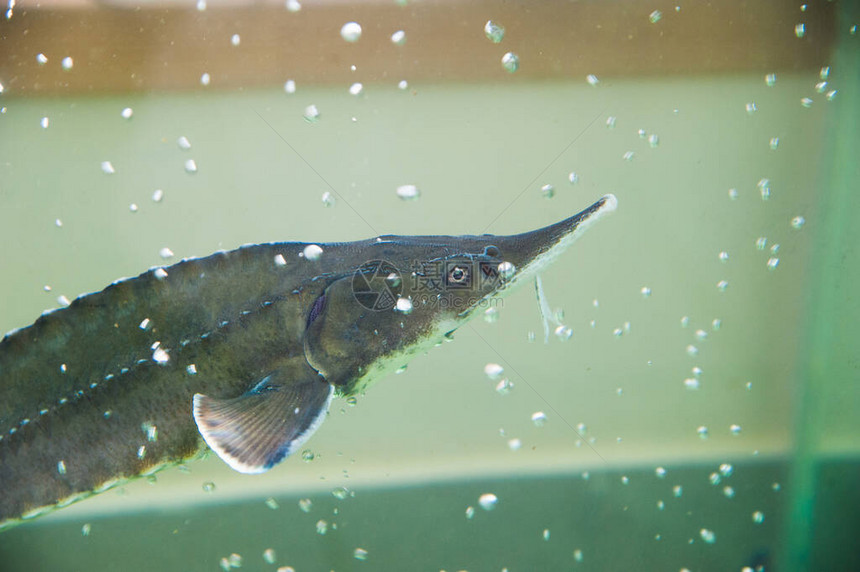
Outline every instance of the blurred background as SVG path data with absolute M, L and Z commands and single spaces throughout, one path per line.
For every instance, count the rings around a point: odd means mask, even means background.
M 545 338 L 533 288 L 525 286 L 398 374 L 380 381 L 353 405 L 336 399 L 328 419 L 308 444 L 314 459 L 292 458 L 262 476 L 239 475 L 214 456 L 131 483 L 0 535 L 2 570 L 258 570 L 844 570 L 860 568 L 856 545 L 860 436 L 858 362 L 858 173 L 859 8 L 851 1 L 671 2 L 317 1 L 249 2 L 174 0 L 158 2 L 9 1 L 0 29 L 0 331 L 27 326 L 44 310 L 155 266 L 259 241 L 353 241 L 380 234 L 509 234 L 537 228 L 575 213 L 609 192 L 620 204 L 542 276 L 550 305 L 574 331 L 571 339 Z M 506 393 L 483 373 L 487 363 L 499 364 L 513 387 Z M 420 194 L 406 201 L 396 191 L 415 184 Z

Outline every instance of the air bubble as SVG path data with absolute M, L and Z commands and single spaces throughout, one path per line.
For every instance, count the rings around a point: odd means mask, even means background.
M 731 435 L 736 436 L 740 435 L 741 431 L 741 426 L 736 424 L 732 424 L 729 428 Z
M 268 547 L 263 553 L 263 558 L 266 563 L 270 564 L 274 564 L 276 561 L 276 553 L 274 549 Z
M 233 34 L 230 40 L 232 45 L 235 47 L 239 46 L 241 42 L 241 38 L 239 34 Z
M 712 486 L 716 486 L 717 485 L 721 482 L 721 478 L 719 474 L 715 472 L 710 474 L 708 478 L 709 482 Z
M 163 365 L 169 362 L 169 356 L 168 352 L 159 346 L 154 349 L 152 356 L 152 359 L 158 364 Z
M 689 356 L 693 357 L 697 355 L 698 355 L 699 351 L 697 347 L 693 345 L 687 345 L 685 349 L 686 352 Z
M 298 501 L 298 505 L 301 511 L 308 514 L 311 510 L 313 504 L 311 498 L 303 498 Z
M 718 259 L 722 262 L 727 262 L 729 258 L 729 254 L 725 251 L 721 251 L 718 255 Z
M 91 532 L 92 527 L 90 523 L 85 523 L 81 528 L 81 532 L 82 536 L 89 536 Z
M 736 200 L 738 197 L 738 193 L 737 189 L 731 187 L 728 191 L 729 198 L 732 200 Z
M 537 427 L 542 427 L 546 424 L 547 418 L 546 414 L 542 411 L 538 411 L 532 414 L 531 419 L 533 423 Z
M 667 472 L 665 468 L 661 466 L 655 469 L 655 474 L 658 478 L 662 479 L 666 477 Z
M 39 65 L 43 65 L 47 63 L 48 59 L 43 53 L 39 53 L 36 57 L 36 60 Z
M 511 451 L 517 451 L 521 448 L 522 444 L 520 439 L 516 438 L 512 438 L 514 439 L 510 439 L 507 443 L 508 447 Z
M 651 134 L 648 138 L 649 147 L 654 148 L 658 147 L 659 143 L 659 136 L 655 134 Z
M 659 10 L 655 10 L 650 13 L 649 18 L 650 23 L 655 24 L 661 20 L 662 18 L 662 12 Z
M 765 76 L 765 84 L 769 87 L 771 87 L 776 83 L 777 79 L 777 74 L 773 73 L 770 73 Z
M 312 261 L 316 261 L 320 259 L 323 253 L 323 249 L 319 246 L 315 244 L 310 244 L 305 246 L 302 252 L 303 257 L 307 260 Z
M 763 512 L 759 511 L 756 511 L 752 513 L 752 521 L 756 524 L 762 524 L 764 521 L 765 517 Z
M 641 288 L 640 292 L 643 297 L 644 298 L 648 298 L 651 296 L 652 292 L 651 288 L 646 286 L 645 286 Z
M 765 249 L 767 245 L 767 238 L 765 237 L 758 237 L 755 244 L 758 250 L 765 250 Z
M 356 42 L 360 39 L 362 32 L 362 28 L 358 23 L 354 22 L 348 22 L 342 26 L 340 33 L 344 40 L 351 43 Z
M 499 275 L 503 280 L 507 280 L 513 277 L 516 272 L 516 268 L 515 265 L 508 261 L 504 261 L 499 264 L 497 268 Z
M 712 531 L 708 529 L 702 528 L 700 531 L 700 536 L 703 541 L 707 544 L 714 544 L 716 541 L 716 534 Z
M 288 94 L 294 94 L 296 91 L 296 84 L 294 80 L 290 79 L 289 79 L 285 82 L 284 87 L 284 91 Z
M 707 427 L 705 426 L 699 426 L 696 430 L 696 432 L 700 438 L 700 439 L 705 440 L 709 437 L 709 432 Z
M 321 197 L 322 202 L 325 207 L 330 207 L 336 204 L 336 199 L 334 195 L 329 191 L 325 191 Z
M 797 23 L 794 29 L 795 34 L 797 38 L 802 38 L 804 37 L 806 32 L 806 28 L 804 23 Z
M 507 52 L 502 56 L 501 63 L 503 68 L 510 73 L 513 73 L 517 71 L 519 67 L 519 59 L 518 55 L 512 52 Z
M 573 333 L 572 329 L 568 326 L 560 325 L 555 329 L 555 335 L 562 341 L 567 341 L 572 337 Z
M 547 199 L 552 199 L 555 195 L 555 190 L 553 185 L 549 184 L 545 184 L 540 189 L 542 196 Z
M 695 378 L 688 378 L 684 380 L 684 385 L 686 389 L 691 390 L 698 390 L 700 387 L 700 381 Z
M 368 551 L 364 549 L 359 547 L 354 549 L 353 555 L 356 560 L 363 561 L 367 560 L 368 555 Z
M 74 62 L 72 57 L 66 56 L 68 57 L 63 58 L 62 62 L 61 63 L 62 68 L 67 71 L 72 69 L 74 65 Z
M 171 258 L 175 255 L 174 254 L 172 250 L 166 247 L 163 248 L 159 250 L 159 256 L 163 259 L 167 259 Z
M 402 80 L 398 82 L 398 87 L 400 90 L 404 90 L 408 89 L 408 83 L 406 80 Z
M 350 495 L 350 491 L 345 487 L 341 486 L 334 488 L 331 492 L 332 496 L 339 500 L 343 500 L 347 499 Z
M 106 174 L 111 175 L 116 173 L 115 169 L 110 161 L 105 161 L 101 162 L 101 170 Z
M 498 499 L 496 495 L 491 493 L 484 493 L 478 498 L 478 503 L 484 510 L 489 511 L 494 509 L 498 503 Z
M 749 102 L 745 104 L 745 108 L 746 112 L 750 115 L 754 114 L 757 110 L 757 106 L 755 102 Z
M 203 73 L 200 78 L 200 84 L 203 86 L 207 86 L 211 83 L 211 78 L 209 73 Z
M 728 282 L 724 280 L 722 280 L 717 283 L 717 289 L 721 292 L 725 292 L 728 287 Z
M 766 264 L 768 270 L 772 271 L 776 270 L 779 264 L 779 258 L 774 257 L 770 257 L 772 258 L 769 258 Z
M 572 184 L 577 184 L 579 181 L 579 175 L 575 172 L 570 172 L 568 175 L 568 181 Z
M 494 307 L 490 307 L 485 310 L 483 314 L 483 318 L 485 322 L 490 323 L 496 323 L 499 318 L 499 313 L 498 308 Z
M 286 0 L 285 6 L 288 11 L 294 13 L 301 11 L 301 3 L 297 0 Z
M 513 389 L 514 385 L 508 378 L 504 378 L 497 384 L 495 388 L 496 392 L 501 395 L 505 395 L 509 394 L 512 389 Z
M 735 494 L 735 490 L 733 487 L 726 485 L 728 486 L 724 486 L 722 491 L 724 496 L 729 499 L 734 498 Z
M 504 368 L 500 365 L 496 363 L 489 363 L 485 365 L 484 370 L 485 375 L 491 380 L 496 380 L 500 378 L 504 373 Z
M 606 124 L 607 128 L 612 129 L 616 126 L 617 120 L 618 119 L 614 116 L 609 116 L 606 121 Z
M 488 19 L 484 27 L 484 32 L 486 36 L 491 42 L 495 43 L 499 43 L 503 40 L 505 33 L 505 28 L 502 26 Z
M 391 42 L 396 45 L 401 46 L 405 44 L 406 40 L 406 35 L 403 30 L 399 30 L 394 32 L 391 36 Z
M 408 314 L 412 312 L 413 308 L 412 302 L 407 298 L 399 297 L 395 305 L 395 310 L 404 314 Z
M 542 533 L 542 537 L 544 541 L 548 541 L 550 540 L 550 536 L 551 534 L 549 529 L 544 529 Z
M 197 373 L 197 369 L 196 365 L 192 363 L 187 366 L 186 367 L 186 372 L 190 375 L 196 375 Z
M 780 142 L 779 137 L 772 137 L 769 141 L 769 146 L 771 150 L 777 150 Z
M 791 226 L 795 229 L 800 230 L 803 226 L 805 223 L 805 218 L 802 216 L 798 215 L 798 216 L 793 217 L 791 221 Z
M 627 161 L 632 161 L 636 154 L 632 151 L 628 151 L 623 154 L 623 159 Z
M 358 96 L 362 94 L 363 90 L 363 85 L 360 83 L 355 83 L 351 85 L 349 89 L 349 93 L 354 96 Z
M 316 105 L 312 104 L 307 106 L 304 110 L 303 115 L 304 119 L 310 123 L 314 123 L 318 121 L 320 117 L 320 113 Z
M 465 514 L 466 518 L 470 520 L 474 518 L 475 512 L 475 511 L 474 507 L 470 506 L 468 506 L 465 511 Z
M 317 522 L 315 526 L 316 528 L 316 532 L 320 535 L 325 535 L 328 531 L 328 525 L 327 521 L 321 519 Z
M 60 460 L 57 464 L 57 470 L 58 474 L 63 475 L 67 474 L 67 468 L 64 460 Z
M 409 184 L 411 185 L 402 185 L 397 187 L 396 193 L 399 198 L 404 201 L 414 201 L 419 198 L 421 193 L 419 187 Z
M 592 86 L 596 86 L 599 82 L 599 80 L 597 76 L 593 74 L 589 74 L 585 77 L 588 84 Z
M 813 100 L 811 98 L 805 97 L 801 99 L 801 105 L 806 108 L 810 108 L 813 104 Z
M 720 474 L 725 477 L 730 477 L 733 473 L 733 465 L 728 463 L 720 464 L 719 469 Z
M 184 165 L 184 168 L 187 173 L 192 174 L 197 173 L 198 169 L 197 165 L 194 159 L 187 159 Z
M 180 136 L 177 140 L 177 144 L 180 149 L 184 150 L 188 150 L 191 148 L 191 144 L 189 140 L 186 136 Z

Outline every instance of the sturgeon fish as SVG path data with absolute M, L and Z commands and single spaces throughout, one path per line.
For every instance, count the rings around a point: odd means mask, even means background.
M 551 262 L 592 223 L 617 207 L 616 197 L 609 194 L 576 215 L 546 227 L 517 235 L 417 236 L 388 235 L 356 242 L 317 244 L 290 242 L 251 245 L 150 270 L 134 278 L 118 281 L 99 292 L 81 296 L 66 307 L 44 314 L 31 325 L 6 334 L 0 345 L 0 531 L 135 478 L 200 455 L 208 447 L 235 470 L 245 473 L 265 472 L 301 447 L 325 419 L 333 396 L 352 396 L 455 331 L 492 297 L 501 296 Z

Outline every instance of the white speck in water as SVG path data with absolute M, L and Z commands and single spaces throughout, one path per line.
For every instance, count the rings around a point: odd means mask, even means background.
M 716 534 L 712 531 L 708 529 L 702 528 L 700 531 L 700 536 L 703 541 L 707 544 L 714 544 L 716 541 Z
M 673 495 L 675 498 L 679 498 L 682 496 L 683 492 L 683 487 L 680 485 L 675 485 L 672 490 L 673 490 Z
M 200 78 L 200 84 L 203 86 L 207 86 L 211 83 L 211 78 L 209 73 L 203 73 Z
M 684 385 L 686 389 L 691 390 L 698 390 L 700 387 L 700 380 L 696 378 L 688 378 L 684 380 Z
M 600 81 L 596 75 L 592 74 L 587 74 L 586 79 L 587 83 L 592 86 L 597 86 L 599 82 Z
M 307 260 L 312 261 L 316 261 L 320 259 L 323 253 L 323 249 L 319 246 L 315 244 L 310 244 L 305 246 L 302 252 L 303 257 Z
M 491 493 L 484 493 L 478 498 L 478 503 L 484 510 L 489 511 L 494 509 L 498 503 L 498 499 L 496 495 Z
M 643 297 L 644 298 L 648 298 L 651 296 L 652 292 L 651 288 L 646 286 L 645 286 L 641 288 L 640 292 Z
M 572 337 L 573 333 L 572 329 L 568 326 L 562 325 L 558 325 L 555 330 L 555 335 L 562 341 L 567 341 Z
M 362 84 L 357 82 L 358 83 L 353 83 L 349 88 L 349 93 L 354 96 L 358 96 L 362 94 L 363 90 L 363 86 Z
M 700 438 L 700 439 L 704 440 L 708 438 L 709 436 L 708 428 L 705 426 L 699 426 L 696 430 L 696 432 Z
M 717 288 L 720 292 L 724 292 L 728 287 L 728 282 L 724 280 L 722 280 L 717 283 Z
M 804 23 L 797 23 L 794 29 L 795 34 L 797 38 L 803 38 L 805 35 L 806 30 L 805 25 Z
M 130 120 L 133 116 L 133 109 L 129 107 L 125 107 L 121 112 L 121 115 L 123 119 Z
M 328 523 L 324 520 L 320 519 L 322 520 L 317 521 L 316 526 L 316 532 L 320 535 L 324 535 L 327 533 L 328 529 Z
M 420 191 L 417 186 L 409 184 L 411 185 L 401 185 L 396 188 L 396 193 L 398 197 L 402 200 L 407 201 L 412 201 L 417 200 L 420 196 Z
M 650 23 L 655 24 L 661 20 L 662 18 L 662 14 L 660 10 L 655 10 L 650 13 L 649 18 Z
M 738 193 L 737 189 L 731 187 L 728 191 L 729 198 L 732 200 L 736 200 L 738 197 Z
M 111 175 L 115 173 L 115 169 L 110 161 L 105 161 L 101 162 L 101 170 L 106 174 Z
M 519 56 L 512 52 L 507 52 L 502 56 L 501 63 L 503 68 L 510 73 L 513 73 L 517 71 L 519 67 Z
M 288 94 L 294 94 L 296 91 L 296 84 L 294 80 L 290 79 L 289 79 L 285 82 L 284 87 L 284 91 Z
M 537 427 L 542 427 L 546 424 L 547 418 L 546 414 L 542 411 L 538 411 L 533 413 L 531 417 L 533 424 Z
M 286 0 L 285 6 L 288 11 L 293 13 L 301 11 L 301 3 L 297 0 Z
M 364 549 L 359 547 L 354 549 L 353 555 L 356 560 L 363 561 L 367 560 L 368 556 L 368 551 Z
M 512 451 L 517 451 L 521 448 L 522 444 L 520 439 L 516 438 L 515 438 L 508 440 L 507 445 L 508 443 L 508 448 Z
M 322 195 L 321 199 L 324 206 L 329 207 L 333 206 L 336 202 L 336 198 L 331 192 L 325 191 Z
M 798 216 L 793 217 L 791 221 L 791 225 L 794 229 L 799 230 L 804 226 L 805 222 L 805 218 L 802 216 L 798 215 Z
M 606 127 L 610 129 L 614 129 L 616 125 L 618 119 L 614 116 L 609 116 L 606 121 Z
M 64 460 L 60 460 L 57 464 L 57 470 L 58 474 L 63 475 L 65 475 L 67 471 L 66 465 Z
M 544 541 L 549 541 L 550 539 L 550 530 L 548 529 L 544 529 L 542 533 L 542 537 Z
M 72 69 L 74 65 L 73 57 L 67 56 L 62 60 L 61 64 L 62 68 L 67 71 Z
M 776 270 L 779 264 L 779 258 L 774 257 L 770 257 L 772 258 L 769 258 L 766 265 L 768 270 L 772 271 Z
M 241 42 L 241 38 L 239 34 L 233 34 L 230 39 L 231 43 L 234 47 L 239 46 Z
M 806 108 L 810 108 L 813 104 L 813 100 L 811 98 L 805 97 L 801 99 L 801 105 Z
M 516 268 L 514 264 L 508 261 L 504 261 L 499 264 L 497 268 L 499 275 L 503 280 L 507 280 L 513 277 L 516 272 Z
M 91 532 L 92 527 L 90 523 L 85 523 L 81 528 L 81 532 L 82 536 L 89 536 Z
M 48 117 L 47 116 L 40 119 L 40 126 L 44 129 L 48 129 L 50 121 Z
M 170 358 L 168 352 L 159 346 L 154 349 L 152 356 L 153 361 L 161 365 L 167 364 Z
M 64 295 L 60 295 L 57 299 L 57 301 L 61 306 L 65 307 L 70 305 L 71 301 Z
M 499 381 L 495 388 L 496 392 L 502 395 L 507 395 L 513 389 L 514 385 L 509 379 L 505 378 Z
M 667 473 L 667 472 L 665 468 L 661 466 L 660 466 L 655 469 L 655 475 L 659 478 L 664 479 Z
M 486 36 L 491 42 L 495 43 L 499 43 L 503 40 L 505 33 L 505 28 L 492 20 L 488 20 L 484 27 L 484 32 Z
M 398 298 L 394 308 L 395 310 L 404 314 L 408 314 L 412 312 L 413 308 L 412 302 L 407 298 L 400 297 Z
M 356 42 L 360 39 L 362 32 L 362 28 L 358 23 L 354 22 L 348 22 L 342 26 L 340 33 L 343 39 L 348 42 Z
M 191 144 L 189 140 L 186 136 L 180 136 L 177 140 L 177 144 L 180 149 L 184 150 L 188 150 L 191 148 Z
M 406 35 L 405 31 L 401 30 L 396 30 L 391 36 L 391 42 L 396 45 L 401 46 L 405 44 L 406 40 Z
M 755 113 L 757 110 L 757 106 L 755 102 L 749 102 L 745 104 L 745 109 L 747 113 L 751 115 Z
M 549 184 L 546 184 L 542 186 L 540 190 L 543 197 L 549 199 L 553 198 L 555 194 L 555 190 L 553 185 Z
M 188 159 L 185 163 L 184 168 L 187 173 L 192 174 L 197 173 L 198 169 L 197 165 L 194 159 Z
M 174 253 L 169 248 L 165 247 L 159 250 L 159 256 L 164 259 L 168 259 L 173 257 Z
M 500 365 L 496 363 L 489 363 L 485 365 L 484 370 L 485 375 L 491 380 L 496 380 L 500 378 L 504 373 L 504 368 Z
M 632 161 L 636 154 L 632 151 L 628 151 L 624 153 L 623 158 L 624 160 L 629 161 L 627 162 Z

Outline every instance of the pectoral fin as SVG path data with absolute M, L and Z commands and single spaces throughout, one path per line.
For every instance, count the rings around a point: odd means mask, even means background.
M 243 473 L 258 473 L 265 472 L 291 454 L 310 438 L 325 418 L 335 388 L 309 367 L 298 373 L 292 370 L 277 370 L 264 379 L 248 392 L 236 398 L 218 399 L 199 394 L 193 396 L 193 415 L 199 431 L 207 444 L 223 460 L 234 469 Z

